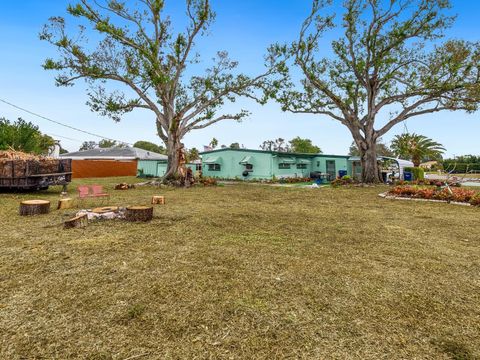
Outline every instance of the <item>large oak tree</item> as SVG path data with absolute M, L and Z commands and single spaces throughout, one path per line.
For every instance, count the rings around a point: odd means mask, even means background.
M 80 0 L 76 4 L 68 6 L 67 12 L 82 23 L 77 31 L 69 32 L 63 17 L 52 17 L 39 36 L 58 48 L 60 59 L 46 59 L 44 69 L 60 71 L 55 83 L 62 86 L 72 85 L 76 80 L 85 79 L 91 86 L 89 105 L 95 111 L 119 121 L 122 115 L 135 109 L 147 109 L 151 112 L 156 122 L 157 133 L 166 145 L 169 161 L 165 178 L 175 178 L 178 172 L 178 161 L 182 138 L 192 130 L 201 129 L 223 120 L 240 120 L 249 114 L 244 109 L 232 114 L 218 112 L 226 102 L 234 102 L 239 95 L 258 99 L 254 90 L 262 85 L 269 72 L 253 78 L 236 72 L 237 62 L 231 60 L 226 52 L 218 51 L 212 66 L 205 69 L 202 75 L 192 75 L 200 60 L 195 48 L 195 41 L 205 34 L 215 17 L 208 0 L 186 0 L 186 28 L 183 32 L 173 28 L 169 17 L 165 12 L 165 0 L 141 0 L 129 2 L 114 0 Z
M 446 110 L 461 110 L 472 112 L 478 109 L 480 97 L 480 46 L 478 42 L 474 43 L 460 40 L 443 40 L 445 33 L 452 25 L 454 18 L 446 14 L 450 7 L 449 0 L 347 0 L 343 2 L 343 17 L 339 19 L 326 14 L 326 2 L 314 0 L 311 13 L 302 25 L 298 40 L 290 45 L 275 44 L 270 48 L 269 55 L 281 77 L 276 80 L 269 95 L 281 103 L 284 111 L 323 115 L 339 122 L 348 128 L 361 154 L 363 182 L 379 182 L 376 142 L 394 126 L 410 118 Z M 332 55 L 318 44 L 324 33 L 333 28 L 341 29 L 342 36 L 331 43 Z M 292 69 L 300 70 L 301 84 L 296 81 L 298 76 Z

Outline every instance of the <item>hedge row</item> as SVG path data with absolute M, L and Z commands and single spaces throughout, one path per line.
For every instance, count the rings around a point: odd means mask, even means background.
M 465 173 L 468 171 L 480 171 L 480 163 L 460 163 L 451 161 L 444 161 L 443 163 L 443 167 L 445 171 L 451 171 L 454 169 L 456 169 L 452 172 L 457 173 Z

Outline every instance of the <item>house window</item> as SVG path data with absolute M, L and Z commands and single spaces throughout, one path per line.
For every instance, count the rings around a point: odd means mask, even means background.
M 245 169 L 248 171 L 253 171 L 253 165 L 251 164 L 245 164 Z
M 290 164 L 286 163 L 279 163 L 279 169 L 290 169 Z
M 221 168 L 220 164 L 208 164 L 208 170 L 211 171 L 220 171 L 221 169 Z
M 317 161 L 317 168 L 321 167 L 320 166 L 320 161 Z
M 196 164 L 196 171 L 201 171 L 202 169 L 202 164 Z
M 307 164 L 297 164 L 296 167 L 298 169 L 307 169 Z

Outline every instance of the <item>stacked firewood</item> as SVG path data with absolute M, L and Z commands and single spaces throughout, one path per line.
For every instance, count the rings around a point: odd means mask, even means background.
M 56 159 L 44 156 L 35 155 L 13 150 L 8 150 L 4 151 L 0 151 L 0 177 L 23 177 L 38 174 L 48 174 L 70 172 L 71 170 L 71 162 L 65 159 Z
M 51 158 L 46 157 L 33 154 L 30 154 L 19 151 L 17 151 L 13 149 L 8 149 L 10 150 L 6 150 L 0 151 L 0 161 L 21 160 L 50 160 Z
M 116 184 L 114 188 L 116 190 L 126 190 L 135 188 L 135 186 L 134 184 L 120 183 L 121 184 Z

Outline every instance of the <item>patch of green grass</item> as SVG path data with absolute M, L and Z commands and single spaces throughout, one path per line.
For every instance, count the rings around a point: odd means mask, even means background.
M 135 304 L 128 309 L 126 318 L 132 320 L 134 319 L 142 317 L 141 316 L 145 311 L 145 306 L 144 306 L 140 304 Z
M 437 343 L 437 344 L 441 351 L 442 351 L 453 360 L 474 360 L 479 358 L 473 356 L 467 345 L 448 339 L 443 339 Z
M 153 195 L 166 195 L 166 205 L 155 206 L 154 220 L 148 223 L 129 223 L 117 220 L 90 223 L 87 228 L 64 230 L 61 223 L 78 210 L 72 209 L 31 217 L 19 217 L 17 208 L 21 200 L 38 198 L 51 200 L 53 206 L 60 195 L 60 187 L 38 193 L 0 195 L 0 359 L 40 358 L 121 359 L 144 354 L 144 358 L 212 358 L 219 359 L 342 358 L 375 359 L 382 358 L 475 359 L 480 357 L 480 263 L 479 208 L 388 200 L 376 196 L 386 188 L 334 188 L 307 189 L 296 187 L 237 185 L 183 189 L 141 187 L 124 191 L 113 191 L 114 183 L 138 181 L 132 178 L 77 180 L 70 188 L 70 196 L 75 196 L 74 185 L 100 183 L 111 193 L 111 201 L 102 205 L 147 205 Z M 91 207 L 103 204 L 98 200 L 85 205 Z

